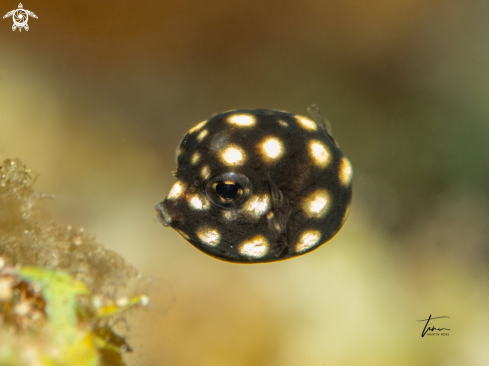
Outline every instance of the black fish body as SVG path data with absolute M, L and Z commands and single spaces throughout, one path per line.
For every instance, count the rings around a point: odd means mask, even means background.
M 177 181 L 164 201 L 156 205 L 159 220 L 163 225 L 172 227 L 198 249 L 216 258 L 233 262 L 268 262 L 287 259 L 310 252 L 329 240 L 337 233 L 345 221 L 350 207 L 352 170 L 350 162 L 343 154 L 320 118 L 315 121 L 294 114 L 266 109 L 247 110 L 243 109 L 218 114 L 189 130 L 182 140 L 177 150 Z

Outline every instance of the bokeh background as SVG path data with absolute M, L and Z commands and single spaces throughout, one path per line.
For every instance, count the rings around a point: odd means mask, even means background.
M 480 0 L 370 0 L 344 1 L 298 0 L 84 1 L 25 1 L 23 7 L 34 12 L 40 19 L 29 18 L 30 31 L 11 32 L 12 19 L 0 20 L 0 159 L 19 157 L 31 168 L 41 173 L 36 189 L 57 196 L 50 208 L 58 222 L 84 227 L 97 236 L 98 240 L 154 279 L 151 291 L 156 308 L 135 314 L 128 339 L 135 351 L 130 360 L 132 365 L 208 366 L 231 365 L 485 365 L 489 364 L 489 53 L 489 2 Z M 181 137 L 192 126 L 215 113 L 238 108 L 272 108 L 303 114 L 315 102 L 332 124 L 334 135 L 354 166 L 354 192 L 352 210 L 344 228 L 331 242 L 306 256 L 274 264 L 250 265 L 225 264 L 201 253 L 170 229 L 157 223 L 153 206 L 165 197 L 174 180 L 169 172 L 175 169 L 174 152 Z M 422 322 L 429 314 L 451 318 L 432 324 L 450 328 L 450 337 L 421 337 Z M 0 15 L 18 7 L 15 1 L 1 1 Z

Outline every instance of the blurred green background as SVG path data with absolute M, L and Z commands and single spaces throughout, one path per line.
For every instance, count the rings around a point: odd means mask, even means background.
M 11 32 L 12 18 L 0 20 L 0 159 L 19 157 L 31 168 L 41 173 L 36 189 L 57 196 L 51 208 L 57 221 L 87 228 L 107 247 L 116 251 L 143 272 L 166 285 L 152 289 L 157 308 L 134 316 L 129 341 L 135 350 L 132 365 L 189 365 L 193 366 L 246 365 L 489 365 L 489 102 L 489 2 L 480 0 L 234 1 L 65 1 L 23 2 L 39 19 L 29 18 L 30 31 Z M 226 264 L 198 252 L 180 236 L 157 222 L 153 206 L 165 197 L 174 180 L 169 172 L 175 169 L 174 152 L 181 137 L 192 126 L 216 113 L 237 108 L 272 108 L 306 115 L 306 107 L 315 102 L 332 124 L 334 135 L 354 166 L 353 204 L 347 224 L 331 242 L 305 257 L 273 264 L 257 265 Z M 422 322 L 429 314 L 451 318 L 434 324 L 452 329 L 449 337 L 421 337 Z M 2 1 L 0 15 L 18 7 L 15 1 Z M 176 299 L 171 305 L 167 291 Z

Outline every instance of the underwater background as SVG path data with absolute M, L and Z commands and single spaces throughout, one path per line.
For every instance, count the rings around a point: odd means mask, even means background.
M 241 1 L 68 1 L 23 2 L 39 19 L 29 18 L 29 31 L 12 31 L 12 18 L 0 20 L 0 160 L 17 157 L 40 174 L 35 189 L 57 196 L 50 209 L 58 222 L 84 227 L 102 243 L 159 283 L 149 292 L 157 307 L 134 313 L 128 340 L 135 352 L 130 358 L 131 365 L 281 365 L 487 365 L 489 361 L 489 125 L 489 2 L 475 0 Z M 216 113 L 238 108 L 270 108 L 306 115 L 306 107 L 315 103 L 332 124 L 333 134 L 354 168 L 352 209 L 344 227 L 332 241 L 303 257 L 271 264 L 241 265 L 222 262 L 200 253 L 175 232 L 157 222 L 154 205 L 165 197 L 174 181 L 176 147 L 187 129 Z M 451 317 L 432 324 L 449 328 L 449 336 L 420 336 L 428 315 Z M 1 15 L 19 6 L 13 1 L 0 4 Z

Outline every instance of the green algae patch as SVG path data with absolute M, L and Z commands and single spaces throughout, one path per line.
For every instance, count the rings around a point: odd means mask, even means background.
M 70 365 L 92 366 L 124 365 L 123 354 L 132 350 L 124 338 L 115 331 L 115 324 L 124 319 L 124 312 L 131 308 L 147 305 L 149 298 L 143 294 L 129 296 L 131 289 L 127 285 L 140 277 L 139 273 L 114 252 L 105 249 L 83 230 L 57 224 L 46 211 L 45 203 L 53 197 L 37 193 L 32 187 L 38 175 L 29 170 L 18 160 L 5 160 L 0 168 L 0 365 L 15 366 L 33 365 L 46 366 Z

